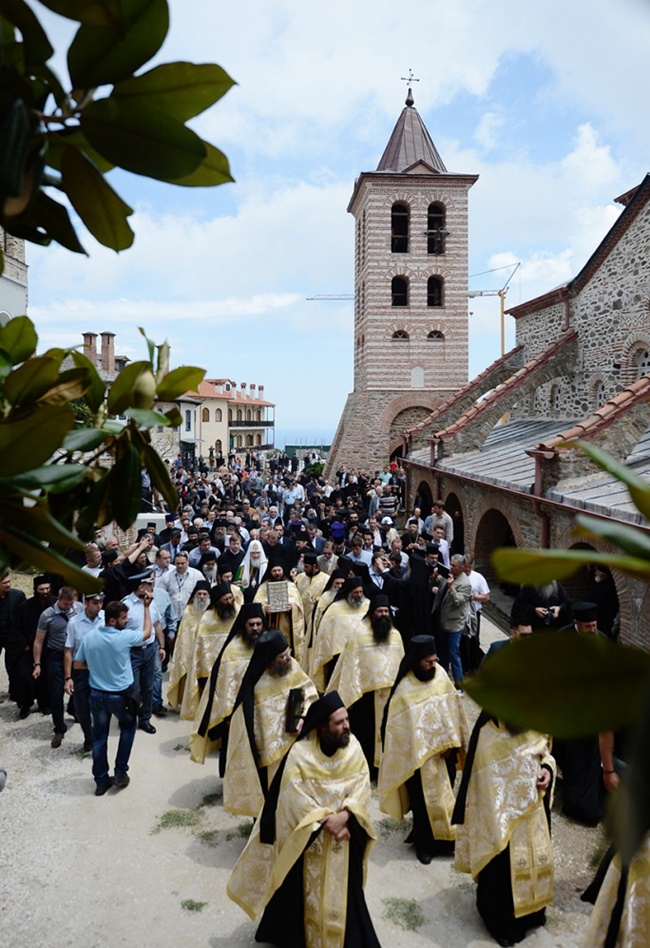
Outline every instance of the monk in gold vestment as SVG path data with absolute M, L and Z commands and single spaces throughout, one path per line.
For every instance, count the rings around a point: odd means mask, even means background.
M 456 868 L 471 873 L 477 884 L 477 908 L 491 935 L 501 945 L 512 945 L 522 941 L 528 930 L 545 924 L 545 908 L 553 899 L 553 855 L 549 825 L 550 799 L 555 769 L 548 738 L 531 730 L 512 731 L 502 722 L 482 712 L 477 721 L 469 743 L 466 763 L 452 820 L 456 825 Z
M 353 631 L 368 609 L 369 601 L 364 595 L 362 580 L 358 577 L 349 577 L 337 594 L 335 600 L 323 616 L 311 650 L 309 673 L 319 692 L 325 692 L 337 661 Z
M 203 615 L 199 623 L 190 664 L 188 668 L 185 687 L 180 710 L 180 717 L 186 720 L 194 720 L 201 695 L 214 664 L 225 642 L 239 610 L 235 603 L 232 587 L 227 582 L 213 587 L 210 592 L 210 606 Z
M 264 630 L 263 610 L 259 604 L 244 603 L 213 666 L 199 703 L 190 740 L 191 760 L 203 764 L 206 756 L 219 750 L 232 713 L 242 680 L 251 658 L 257 641 Z
M 286 755 L 274 779 L 265 804 L 244 851 L 235 866 L 227 888 L 228 894 L 254 921 L 264 912 L 255 940 L 289 948 L 380 948 L 362 892 L 369 850 L 376 836 L 369 814 L 370 786 L 367 765 L 359 744 L 350 733 L 347 712 L 336 691 L 315 702 L 308 711 L 300 738 Z
M 257 817 L 263 804 L 271 782 L 280 762 L 300 732 L 307 709 L 318 697 L 314 685 L 292 656 L 285 638 L 279 630 L 269 630 L 259 638 L 238 694 L 229 729 L 223 786 L 223 808 L 235 814 Z
M 170 707 L 179 710 L 182 704 L 187 682 L 188 669 L 191 667 L 194 648 L 200 622 L 203 617 L 210 607 L 210 594 L 211 584 L 206 580 L 200 580 L 196 584 L 190 596 L 188 603 L 183 612 L 177 633 L 174 651 L 169 666 L 169 680 L 167 692 L 167 699 Z
M 395 680 L 386 709 L 383 725 L 384 751 L 380 768 L 378 786 L 381 810 L 399 822 L 410 809 L 413 816 L 412 831 L 407 841 L 413 843 L 418 860 L 427 866 L 435 855 L 450 854 L 454 849 L 455 830 L 451 822 L 455 802 L 453 784 L 457 765 L 462 765 L 469 735 L 469 730 L 462 699 L 437 659 L 436 643 L 432 636 L 422 635 L 412 638 Z

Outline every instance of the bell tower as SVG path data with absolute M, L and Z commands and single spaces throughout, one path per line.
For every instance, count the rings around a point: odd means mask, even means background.
M 342 466 L 381 469 L 401 444 L 401 433 L 422 421 L 439 404 L 468 382 L 468 192 L 479 176 L 448 172 L 417 110 L 410 86 L 406 102 L 375 172 L 362 172 L 356 181 L 348 209 L 355 219 L 354 391 L 348 396 L 327 467 L 332 472 Z

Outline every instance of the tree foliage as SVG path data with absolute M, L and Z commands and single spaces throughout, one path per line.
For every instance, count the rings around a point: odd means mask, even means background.
M 130 364 L 117 377 L 109 391 L 90 359 L 75 350 L 51 349 L 37 356 L 37 334 L 31 321 L 25 316 L 12 319 L 0 331 L 0 569 L 28 565 L 59 574 L 82 592 L 102 586 L 64 557 L 69 549 L 81 549 L 93 535 L 93 528 L 115 522 L 124 529 L 130 528 L 140 508 L 142 467 L 147 469 L 153 485 L 174 509 L 179 500 L 163 462 L 151 446 L 150 430 L 156 426 L 177 427 L 182 420 L 177 406 L 161 411 L 154 408 L 157 399 L 167 402 L 198 386 L 204 375 L 203 369 L 185 366 L 168 371 L 168 345 L 159 346 L 155 365 L 156 346 L 146 338 L 149 359 Z
M 0 224 L 11 234 L 46 246 L 53 240 L 74 252 L 85 253 L 66 206 L 55 198 L 63 194 L 88 230 L 102 244 L 119 252 L 129 247 L 135 239 L 127 218 L 134 212 L 105 179 L 112 167 L 183 186 L 215 186 L 232 180 L 227 158 L 217 147 L 201 139 L 186 123 L 222 98 L 234 82 L 217 64 L 169 63 L 138 73 L 161 48 L 169 28 L 168 0 L 40 0 L 46 8 L 80 24 L 66 55 L 69 78 L 62 82 L 48 64 L 54 51 L 32 4 L 22 0 L 1 0 L 0 11 Z
M 609 822 L 624 860 L 629 862 L 650 827 L 650 653 L 590 636 L 548 631 L 521 639 L 496 654 L 466 685 L 468 693 L 488 711 L 520 727 L 531 727 L 558 737 L 575 738 L 629 727 L 631 736 L 628 749 L 629 768 L 610 809 Z M 650 579 L 650 539 L 644 529 L 582 514 L 575 516 L 575 536 L 596 539 L 618 548 L 620 553 L 599 553 L 592 550 L 496 550 L 492 558 L 500 579 L 535 586 L 568 577 L 584 566 L 600 563 L 647 583 Z M 586 453 L 600 469 L 608 472 L 626 486 L 639 513 L 650 518 L 650 483 L 592 444 L 570 444 Z

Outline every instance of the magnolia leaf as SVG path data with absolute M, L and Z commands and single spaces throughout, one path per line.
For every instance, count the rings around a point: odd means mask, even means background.
M 589 550 L 541 550 L 506 548 L 499 548 L 490 557 L 500 579 L 513 583 L 520 583 L 524 585 L 542 585 L 555 579 L 564 580 L 574 574 L 580 567 L 599 563 L 641 579 L 646 583 L 650 577 L 650 561 L 630 556 L 621 556 Z
M 170 350 L 169 343 L 166 341 L 158 347 L 158 357 L 156 375 L 157 386 L 163 378 L 169 373 L 169 358 Z
M 89 374 L 85 368 L 74 368 L 60 373 L 56 384 L 45 392 L 38 400 L 38 404 L 66 404 L 75 399 L 82 397 L 90 386 Z
M 200 383 L 203 379 L 205 375 L 205 370 L 196 367 L 186 366 L 182 366 L 173 370 L 166 375 L 157 387 L 156 397 L 160 400 L 167 401 L 171 401 L 187 391 L 197 391 Z
M 160 111 L 137 104 L 116 100 L 111 97 L 94 102 L 84 112 L 82 119 L 82 128 L 90 144 L 115 165 L 134 173 L 166 181 L 177 179 L 189 174 L 199 166 L 206 156 L 206 149 L 200 138 L 180 122 Z
M 121 414 L 132 405 L 133 389 L 139 377 L 145 373 L 151 371 L 151 363 L 144 361 L 129 363 L 118 375 L 112 385 L 108 395 L 107 407 L 110 414 Z
M 179 427 L 182 423 L 182 416 L 180 410 L 177 405 L 175 405 L 165 412 L 165 414 L 168 418 L 170 423 L 173 427 Z
M 188 62 L 175 62 L 158 66 L 136 77 L 131 77 L 116 85 L 112 95 L 117 98 L 129 101 L 140 101 L 148 107 L 157 108 L 183 123 L 204 111 L 216 102 L 234 85 L 234 81 L 220 66 L 213 64 L 196 64 Z
M 11 486 L 20 488 L 33 489 L 46 487 L 49 491 L 55 489 L 64 483 L 65 487 L 74 486 L 82 481 L 86 475 L 86 467 L 76 464 L 51 464 L 32 469 L 11 479 Z M 8 482 L 2 482 L 3 487 Z
M 77 0 L 39 0 L 42 4 L 57 14 L 81 23 L 92 25 L 112 25 L 118 28 L 122 25 L 123 21 L 119 0 L 85 0 L 81 3 Z
M 75 526 L 80 537 L 91 540 L 95 526 L 103 527 L 113 521 L 113 512 L 111 488 L 111 470 L 108 470 L 89 490 L 81 507 Z
M 150 363 L 153 365 L 155 350 L 155 345 L 152 340 L 148 338 L 145 331 L 142 327 L 138 327 L 138 330 L 145 340 L 146 341 L 148 350 Z
M 230 173 L 230 168 L 228 160 L 224 153 L 210 143 L 203 141 L 206 152 L 206 156 L 195 170 L 182 178 L 172 179 L 170 183 L 181 186 L 194 187 L 211 187 L 234 181 Z
M 37 538 L 41 541 L 62 549 L 83 549 L 84 544 L 60 522 L 54 519 L 45 506 L 43 500 L 37 501 L 30 506 L 24 505 L 21 499 L 1 503 L 0 509 L 1 513 L 0 522 L 4 526 L 19 531 L 23 531 Z
M 32 537 L 18 531 L 7 529 L 3 525 L 0 529 L 0 543 L 4 545 L 11 555 L 11 559 L 16 562 L 35 567 L 40 571 L 60 575 L 66 584 L 72 585 L 77 591 L 90 593 L 101 590 L 103 583 L 75 566 L 63 556 L 50 547 L 45 547 Z
M 650 559 L 650 538 L 647 534 L 636 527 L 618 522 L 580 514 L 575 517 L 576 526 L 573 531 L 576 537 L 600 538 L 618 547 L 632 556 Z
M 4 395 L 12 405 L 23 405 L 33 403 L 52 387 L 58 381 L 61 359 L 46 354 L 31 358 L 9 374 L 5 380 Z
M 71 356 L 76 366 L 87 370 L 89 377 L 90 384 L 84 396 L 85 401 L 92 412 L 96 414 L 99 409 L 103 404 L 106 391 L 106 385 L 102 380 L 97 371 L 96 367 L 87 356 L 82 353 L 76 351 L 72 351 Z
M 100 243 L 118 252 L 132 246 L 134 235 L 126 219 L 134 212 L 132 208 L 121 199 L 86 155 L 74 148 L 65 146 L 61 162 L 62 178 L 62 189 L 68 196 L 74 208 L 87 228 Z
M 150 444 L 144 444 L 142 450 L 145 465 L 150 476 L 153 487 L 161 493 L 171 510 L 175 510 L 179 503 L 179 497 L 176 489 L 170 479 L 168 470 L 160 457 Z
M 139 511 L 142 491 L 141 465 L 140 452 L 129 442 L 123 439 L 119 446 L 115 463 L 110 473 L 110 491 L 115 520 L 122 529 L 126 530 L 133 524 Z
M 13 368 L 13 360 L 0 348 L 0 380 L 6 378 L 11 372 Z
M 168 426 L 171 424 L 170 420 L 167 415 L 154 410 L 138 409 L 131 408 L 125 411 L 126 416 L 134 420 L 139 428 L 143 430 L 149 429 L 159 425 Z
M 49 238 L 54 239 L 68 250 L 87 255 L 85 250 L 79 241 L 66 208 L 48 196 L 43 191 L 39 191 L 32 205 L 28 215 L 29 223 L 43 229 Z
M 169 12 L 166 0 L 121 0 L 120 6 L 123 14 L 123 24 L 110 22 L 99 25 L 81 24 L 68 51 L 68 67 L 73 86 L 77 89 L 88 89 L 125 80 L 158 52 L 167 34 L 169 26 Z
M 527 727 L 561 738 L 575 738 L 628 726 L 635 721 L 650 683 L 650 653 L 616 644 L 600 636 L 561 632 L 538 632 L 515 641 L 501 649 L 483 665 L 477 674 L 466 680 L 466 689 L 473 699 L 490 713 L 516 726 Z
M 27 316 L 18 316 L 10 319 L 0 331 L 0 349 L 7 354 L 15 365 L 23 362 L 35 352 L 38 339 L 33 323 Z
M 38 407 L 35 412 L 16 421 L 4 421 L 0 423 L 0 478 L 19 474 L 39 466 L 48 460 L 61 445 L 66 434 L 74 426 L 74 416 L 72 411 L 66 407 L 44 405 Z
M 79 126 L 71 127 L 56 133 L 52 132 L 48 134 L 47 143 L 47 164 L 60 172 L 64 148 L 69 147 L 77 149 L 85 154 L 101 173 L 105 174 L 115 166 L 107 160 L 91 147 Z
M 18 28 L 22 37 L 24 50 L 25 65 L 30 67 L 47 62 L 54 52 L 47 36 L 34 12 L 24 0 L 2 0 L 2 16 Z
M 576 443 L 570 442 L 565 444 L 578 448 L 584 453 L 602 470 L 611 474 L 618 480 L 625 484 L 636 507 L 645 517 L 650 519 L 650 484 L 631 469 L 591 443 L 581 441 Z
M 63 450 L 70 453 L 78 451 L 85 452 L 93 450 L 101 445 L 111 434 L 105 429 L 80 428 L 69 432 L 66 436 L 62 445 Z

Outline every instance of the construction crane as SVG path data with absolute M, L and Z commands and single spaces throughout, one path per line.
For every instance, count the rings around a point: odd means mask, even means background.
M 511 269 L 509 276 L 501 289 L 495 290 L 472 290 L 468 292 L 468 297 L 473 298 L 487 296 L 499 296 L 500 300 L 500 321 L 501 343 L 501 355 L 505 355 L 505 298 L 507 294 L 509 284 L 517 271 L 521 265 L 519 261 L 515 264 L 510 264 L 472 275 L 473 276 L 478 276 L 503 270 Z

